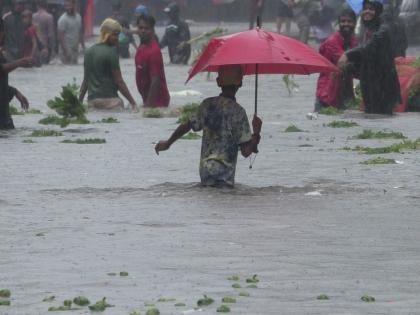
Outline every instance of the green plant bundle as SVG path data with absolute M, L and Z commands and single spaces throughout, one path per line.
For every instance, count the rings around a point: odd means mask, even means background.
M 177 121 L 177 123 L 181 124 L 185 124 L 186 123 L 190 120 L 192 116 L 196 114 L 200 105 L 201 104 L 195 103 L 188 103 L 182 107 L 180 111 L 180 115 Z
M 257 289 L 258 288 L 256 284 L 250 284 L 245 287 L 248 288 Z
M 104 297 L 102 300 L 98 301 L 93 305 L 89 306 L 89 309 L 92 311 L 96 311 L 101 312 L 105 310 L 105 309 L 110 307 L 114 307 L 114 305 L 109 304 L 106 302 L 106 298 Z
M 238 289 L 242 287 L 241 286 L 239 283 L 234 283 L 233 285 L 232 283 L 232 288 Z
M 8 289 L 3 289 L 1 290 L 0 291 L 0 298 L 10 298 L 11 294 L 11 291 Z
M 180 302 L 173 305 L 176 307 L 184 307 L 187 305 L 184 303 Z
M 52 130 L 35 130 L 31 133 L 30 137 L 56 137 L 64 135 L 60 132 Z
M 12 303 L 8 300 L 0 300 L 0 306 L 10 306 L 11 304 Z
M 187 134 L 180 138 L 183 140 L 194 140 L 201 139 L 201 136 L 198 134 L 194 132 L 190 132 Z
M 239 291 L 239 296 L 244 297 L 249 297 L 250 295 L 251 294 L 245 291 L 241 291 L 240 293 Z
M 227 313 L 231 311 L 229 307 L 229 306 L 223 304 L 222 306 L 221 304 L 221 306 L 217 308 L 217 312 L 223 313 Z
M 163 297 L 159 298 L 157 302 L 173 302 L 177 300 L 174 298 L 170 298 Z
M 66 85 L 62 87 L 62 92 L 60 93 L 60 97 L 55 97 L 54 99 L 47 102 L 48 107 L 54 110 L 60 115 L 66 118 L 75 117 L 81 119 L 86 119 L 85 115 L 86 109 L 83 105 L 78 98 L 78 87 L 75 82 Z
M 130 274 L 129 273 L 125 271 L 122 271 L 118 274 L 122 277 L 126 277 Z
M 38 123 L 46 125 L 58 125 L 63 128 L 69 125 L 70 124 L 86 124 L 91 123 L 86 118 L 86 117 L 77 118 L 72 118 L 62 117 L 55 115 L 50 115 L 46 117 L 41 119 Z
M 327 126 L 333 128 L 349 128 L 359 126 L 356 122 L 350 121 L 335 121 L 328 123 Z
M 149 108 L 151 109 L 146 109 L 143 113 L 143 117 L 148 118 L 160 118 L 164 117 L 164 115 L 163 111 L 158 108 Z
M 106 143 L 106 141 L 105 139 L 97 138 L 88 138 L 84 139 L 76 139 L 74 140 L 68 139 L 61 141 L 61 143 L 72 144 L 101 144 Z M 123 276 L 125 275 L 121 275 L 121 272 L 120 275 Z
M 331 107 L 323 107 L 319 112 L 319 114 L 333 116 L 342 114 L 342 111 L 341 111 L 334 107 L 330 106 Z
M 289 125 L 285 130 L 284 132 L 286 133 L 299 132 L 303 132 L 303 130 L 302 130 L 296 126 L 294 125 Z
M 239 281 L 240 280 L 239 276 L 234 275 L 229 277 L 228 276 L 227 280 L 232 281 Z
M 199 299 L 197 302 L 197 306 L 207 306 L 212 304 L 213 302 L 214 304 L 214 299 L 211 299 L 213 298 L 206 296 L 208 295 L 204 295 L 203 298 Z
M 387 131 L 380 131 L 376 132 L 369 129 L 365 129 L 362 133 L 359 134 L 354 137 L 356 139 L 406 139 L 406 138 L 401 132 Z
M 393 159 L 387 159 L 382 157 L 378 157 L 362 162 L 360 162 L 360 164 L 367 165 L 373 165 L 390 164 L 397 164 L 397 162 Z
M 397 153 L 401 153 L 404 151 L 415 151 L 420 150 L 420 138 L 414 141 L 408 140 L 404 140 L 403 142 L 384 147 L 371 148 L 369 147 L 357 146 L 353 149 L 350 150 L 355 151 L 356 151 L 367 154 L 380 154 Z M 344 149 L 348 150 L 348 147 Z

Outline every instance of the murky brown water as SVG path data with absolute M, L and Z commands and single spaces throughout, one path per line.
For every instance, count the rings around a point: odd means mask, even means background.
M 358 163 L 372 157 L 341 150 L 344 146 L 388 144 L 394 140 L 351 140 L 350 137 L 367 128 L 378 130 L 386 128 L 402 132 L 412 140 L 418 137 L 419 114 L 399 114 L 392 118 L 367 116 L 351 111 L 341 117 L 320 116 L 319 120 L 307 120 L 305 116 L 312 108 L 316 77 L 295 77 L 301 91 L 289 98 L 280 76 L 261 76 L 260 81 L 260 114 L 264 122 L 261 149 L 253 168 L 249 170 L 249 160 L 240 158 L 237 169 L 237 185 L 235 189 L 218 190 L 199 187 L 198 171 L 200 141 L 181 140 L 158 157 L 152 149 L 156 141 L 167 137 L 176 126 L 174 118 L 148 119 L 129 113 L 88 113 L 91 122 L 110 116 L 120 119 L 120 124 L 72 125 L 64 129 L 64 137 L 35 138 L 36 144 L 22 144 L 32 130 L 46 128 L 37 123 L 41 115 L 14 116 L 17 130 L 0 134 L 0 148 L 2 163 L 0 170 L 0 289 L 9 288 L 12 292 L 12 307 L 0 306 L 1 315 L 46 314 L 48 307 L 83 293 L 94 302 L 106 296 L 114 308 L 107 310 L 106 314 L 121 315 L 137 309 L 145 313 L 144 302 L 156 301 L 160 297 L 172 297 L 188 306 L 177 310 L 172 303 L 156 303 L 162 314 L 180 314 L 193 308 L 202 294 L 210 294 L 219 306 L 221 297 L 239 294 L 225 278 L 238 273 L 242 286 L 246 277 L 259 274 L 259 289 L 245 289 L 252 294 L 231 306 L 233 314 L 418 314 L 420 293 L 419 208 L 420 156 L 418 152 L 389 155 L 405 164 L 382 166 L 363 166 Z M 19 70 L 11 74 L 11 82 L 26 94 L 34 107 L 48 113 L 46 101 L 57 95 L 61 86 L 75 78 L 80 83 L 82 66 L 52 65 L 41 69 Z M 185 87 L 188 67 L 167 65 L 166 70 L 170 90 L 174 92 L 189 89 L 201 92 L 203 96 L 173 97 L 171 107 L 180 106 L 218 93 L 215 82 L 199 76 Z M 253 106 L 253 77 L 247 77 L 237 98 L 251 117 Z M 74 137 L 105 138 L 108 143 L 101 145 L 61 144 L 61 140 Z M 122 61 L 124 77 L 136 97 L 133 60 Z M 345 129 L 327 128 L 324 124 L 340 118 L 356 121 L 361 127 Z M 290 123 L 304 129 L 305 133 L 283 133 Z M 363 294 L 374 295 L 377 301 L 371 304 L 359 301 Z M 106 273 L 128 271 L 129 277 L 111 277 Z M 55 295 L 58 301 L 50 303 L 41 302 L 47 295 Z M 317 301 L 316 296 L 323 293 L 330 295 L 330 301 Z M 211 306 L 201 314 L 215 314 L 216 306 Z M 237 30 L 242 26 L 238 23 L 231 28 Z M 90 313 L 84 309 L 73 314 Z

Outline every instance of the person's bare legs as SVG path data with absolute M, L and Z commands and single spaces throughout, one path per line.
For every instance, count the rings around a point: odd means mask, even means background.
M 89 100 L 88 105 L 89 109 L 98 110 L 99 110 L 120 111 L 124 109 L 124 105 L 123 101 L 119 98 L 98 98 L 100 99 Z

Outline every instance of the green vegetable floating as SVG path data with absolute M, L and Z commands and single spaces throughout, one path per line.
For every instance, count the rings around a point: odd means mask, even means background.
M 214 304 L 214 300 L 206 295 L 205 294 L 203 298 L 198 300 L 197 302 L 197 306 L 207 306 L 212 304 L 213 302 Z
M 226 305 L 221 305 L 221 306 L 217 308 L 217 312 L 226 313 L 230 312 L 230 308 Z

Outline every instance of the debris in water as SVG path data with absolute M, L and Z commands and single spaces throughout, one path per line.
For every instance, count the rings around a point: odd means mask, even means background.
M 378 131 L 376 132 L 369 129 L 364 129 L 363 132 L 353 137 L 355 139 L 406 139 L 406 138 L 401 132 L 389 131 L 383 130 L 385 131 Z
M 104 297 L 102 300 L 98 301 L 93 305 L 89 306 L 89 309 L 92 311 L 99 311 L 99 312 L 103 311 L 107 308 L 109 307 L 113 307 L 115 305 L 111 305 L 106 302 L 106 298 Z
M 4 289 L 0 290 L 0 297 L 3 298 L 9 298 L 11 295 L 11 291 L 8 289 Z
M 129 273 L 125 271 L 122 271 L 118 274 L 122 277 L 125 277 L 129 275 Z
M 173 306 L 178 307 L 185 307 L 186 305 L 187 304 L 183 303 L 179 302 L 181 303 L 177 303 Z
M 285 130 L 284 132 L 286 133 L 299 132 L 303 132 L 303 130 L 302 130 L 296 126 L 294 125 L 289 125 Z
M 226 305 L 221 305 L 221 306 L 217 308 L 217 312 L 226 313 L 230 312 L 230 308 Z
M 106 143 L 106 140 L 101 138 L 87 138 L 85 139 L 78 139 L 72 140 L 68 139 L 61 141 L 61 143 L 72 144 L 101 144 Z
M 119 123 L 119 120 L 113 117 L 107 117 L 109 118 L 104 118 L 98 122 L 102 123 Z
M 367 295 L 363 295 L 361 298 L 362 301 L 367 302 L 375 302 L 375 298 L 372 296 Z
M 241 286 L 239 283 L 234 283 L 233 285 L 232 283 L 232 288 L 238 289 L 242 287 Z
M 324 294 L 322 294 L 316 297 L 318 298 L 316 299 L 321 300 L 329 300 L 329 299 L 328 295 Z
M 11 304 L 12 303 L 8 300 L 0 300 L 0 306 L 10 306 Z
M 248 283 L 258 283 L 259 281 L 259 280 L 256 274 L 251 278 L 247 278 L 246 281 Z
M 203 298 L 198 300 L 197 302 L 197 306 L 207 306 L 212 304 L 213 302 L 214 304 L 214 299 L 211 298 L 206 295 L 205 294 Z
M 86 306 L 90 304 L 89 298 L 88 300 L 86 297 L 82 296 L 78 296 L 73 299 L 73 303 L 80 306 Z
M 56 137 L 64 135 L 60 132 L 52 130 L 35 130 L 28 136 L 33 137 Z
M 152 108 L 145 110 L 143 113 L 143 117 L 148 118 L 160 118 L 164 117 L 164 112 L 157 108 Z
M 331 107 L 323 107 L 319 112 L 319 114 L 326 115 L 335 116 L 333 115 L 338 115 L 342 114 L 342 111 L 339 111 L 337 108 L 333 107 L 329 106 Z
M 256 284 L 251 284 L 247 285 L 247 288 L 257 289 L 258 288 Z
M 152 308 L 147 310 L 145 315 L 160 315 L 160 313 L 159 309 L 155 308 Z
M 225 303 L 236 303 L 236 299 L 232 297 L 224 297 L 223 299 L 222 297 L 222 302 Z
M 232 281 L 239 281 L 240 280 L 239 276 L 233 275 L 235 276 L 231 276 L 227 278 L 227 280 Z
M 321 192 L 319 191 L 312 191 L 314 192 L 309 192 L 304 195 L 306 196 L 322 196 Z
M 49 296 L 45 298 L 41 301 L 46 302 L 51 302 L 55 300 L 55 296 Z
M 168 298 L 163 297 L 159 298 L 157 302 L 172 302 L 177 300 L 174 298 Z
M 356 122 L 350 121 L 333 121 L 329 123 L 326 126 L 333 128 L 349 128 L 359 126 Z
M 390 164 L 397 164 L 397 162 L 393 159 L 387 159 L 382 157 L 379 157 L 365 161 L 359 163 L 365 165 L 373 165 Z
M 245 297 L 249 297 L 251 295 L 249 293 L 245 291 L 241 291 L 240 293 L 239 291 L 239 296 Z

